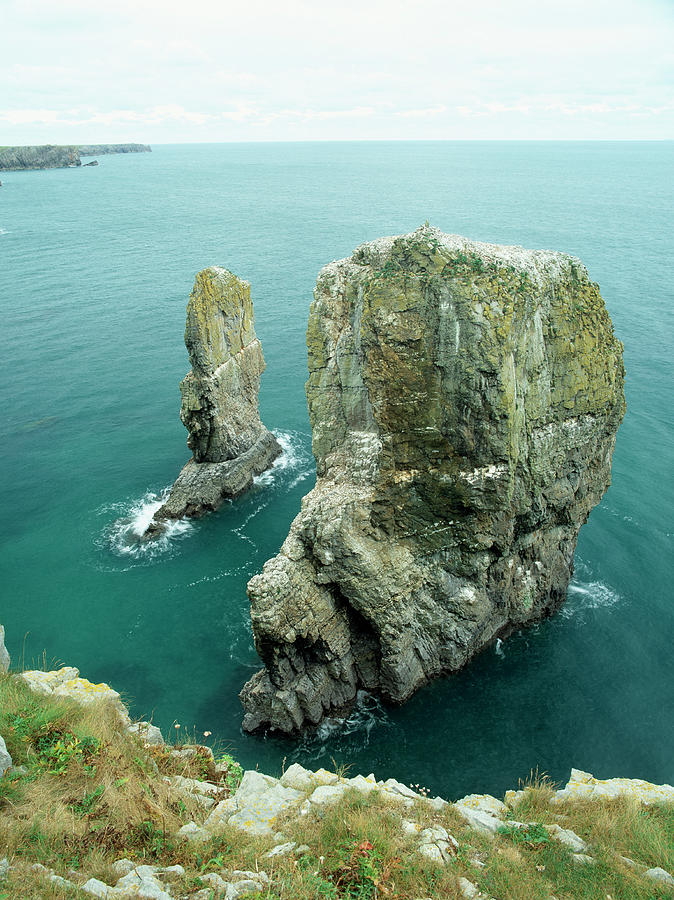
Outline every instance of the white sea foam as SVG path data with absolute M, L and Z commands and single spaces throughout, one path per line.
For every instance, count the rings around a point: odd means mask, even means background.
M 346 717 L 329 717 L 323 720 L 316 730 L 305 734 L 297 749 L 297 758 L 306 761 L 316 761 L 325 758 L 326 754 L 340 752 L 368 746 L 372 730 L 390 726 L 391 722 L 379 699 L 364 690 L 359 690 L 353 707 Z
M 292 479 L 288 486 L 290 490 L 295 487 L 300 483 L 310 477 L 315 472 L 315 468 L 311 467 L 299 473 L 296 477 Z
M 0 227 L 0 235 L 4 235 L 9 233 L 9 231 L 7 229 Z
M 497 638 L 495 644 L 495 653 L 500 657 L 505 657 L 505 653 L 503 649 L 503 642 L 501 638 Z
M 287 475 L 294 475 L 288 487 L 293 487 L 312 472 L 313 468 L 308 467 L 308 463 L 311 457 L 306 445 L 306 437 L 298 433 L 274 431 L 274 435 L 282 449 L 282 453 L 274 461 L 269 469 L 260 475 L 254 478 L 254 484 L 260 486 L 268 486 Z M 302 469 L 301 475 L 296 475 L 298 469 Z
M 151 522 L 154 515 L 167 498 L 170 489 L 166 488 L 159 494 L 148 492 L 141 498 L 125 504 L 119 504 L 112 508 L 123 513 L 106 530 L 107 545 L 116 555 L 138 559 L 151 559 L 170 550 L 176 541 L 193 531 L 194 527 L 188 519 L 167 520 L 163 531 L 158 537 L 149 541 L 143 541 L 142 538 Z
M 619 593 L 601 581 L 594 581 L 582 582 L 575 580 L 569 584 L 567 595 L 567 601 L 561 609 L 559 614 L 564 618 L 572 618 L 587 611 L 616 606 L 622 599 Z
M 116 513 L 115 519 L 104 531 L 100 544 L 120 557 L 128 559 L 133 564 L 154 559 L 174 549 L 177 541 L 194 531 L 195 525 L 188 519 L 165 520 L 163 533 L 148 542 L 142 539 L 155 514 L 167 497 L 170 489 L 166 488 L 161 493 L 147 492 L 142 498 L 103 507 L 99 512 L 104 515 Z M 292 488 L 314 472 L 306 435 L 290 432 L 274 432 L 282 451 L 269 470 L 254 479 L 255 485 L 262 487 L 276 484 L 284 490 Z M 270 501 L 270 497 L 253 497 L 258 501 L 239 526 L 231 530 L 233 534 L 256 548 L 256 543 L 247 532 L 247 526 Z

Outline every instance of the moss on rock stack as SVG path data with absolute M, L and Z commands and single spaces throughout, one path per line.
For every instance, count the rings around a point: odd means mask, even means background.
M 222 267 L 210 267 L 198 272 L 188 304 L 185 337 L 192 368 L 180 385 L 182 399 L 180 416 L 189 433 L 188 444 L 193 456 L 180 473 L 165 504 L 157 512 L 146 535 L 151 536 L 160 528 L 161 519 L 198 515 L 218 507 L 225 498 L 238 495 L 250 486 L 254 476 L 266 470 L 281 452 L 278 442 L 261 422 L 258 407 L 260 377 L 265 367 L 261 345 L 255 334 L 250 285 Z
M 550 613 L 565 599 L 578 532 L 610 483 L 610 464 L 617 429 L 624 413 L 622 350 L 597 287 L 580 261 L 564 254 L 472 242 L 425 226 L 410 235 L 364 243 L 351 258 L 327 265 L 319 275 L 308 328 L 309 377 L 307 392 L 318 478 L 279 553 L 249 584 L 254 640 L 265 667 L 243 687 L 244 727 L 295 731 L 351 701 L 361 686 L 400 704 L 433 676 L 458 669 L 499 634 Z

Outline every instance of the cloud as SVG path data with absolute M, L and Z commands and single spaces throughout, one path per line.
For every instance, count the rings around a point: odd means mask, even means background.
M 425 118 L 437 116 L 444 114 L 447 110 L 447 106 L 443 104 L 437 106 L 418 109 L 406 109 L 397 111 L 396 115 L 403 118 Z
M 55 110 L 35 109 L 13 110 L 0 110 L 0 121 L 13 125 L 30 124 L 87 125 L 148 124 L 153 125 L 180 122 L 201 125 L 218 120 L 218 115 L 187 110 L 177 105 L 165 105 L 144 110 L 116 109 L 105 111 Z
M 339 8 L 309 0 L 288 0 L 281 5 L 259 0 L 233 5 L 214 0 L 194 0 L 188 5 L 165 4 L 165 0 L 116 0 L 114 5 L 95 5 L 86 0 L 4 0 L 0 50 L 4 75 L 0 89 L 1 121 L 7 126 L 4 143 L 54 139 L 55 128 L 90 128 L 92 141 L 100 133 L 129 129 L 141 140 L 145 133 L 166 141 L 200 139 L 210 129 L 209 139 L 364 137 L 409 137 L 502 136 L 506 119 L 523 139 L 554 124 L 578 137 L 596 133 L 603 122 L 618 130 L 611 135 L 674 137 L 674 119 L 670 105 L 674 66 L 674 5 L 655 0 L 482 0 L 478 5 L 448 0 L 418 0 L 414 5 L 396 0 L 344 0 Z

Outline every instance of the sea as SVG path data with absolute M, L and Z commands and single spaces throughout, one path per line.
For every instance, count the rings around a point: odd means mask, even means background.
M 102 156 L 96 168 L 3 173 L 0 194 L 1 399 L 0 616 L 14 664 L 29 668 L 73 664 L 90 680 L 108 682 L 122 693 L 135 717 L 151 718 L 172 742 L 198 738 L 271 775 L 293 762 L 399 779 L 452 799 L 472 791 L 501 793 L 536 771 L 564 783 L 573 765 L 601 777 L 624 776 L 674 783 L 674 230 L 674 142 L 319 142 L 155 145 L 152 153 Z M 568 597 L 559 613 L 488 648 L 457 674 L 436 680 L 397 709 L 361 692 L 351 713 L 297 739 L 246 735 L 241 729 L 240 687 L 260 666 L 252 638 L 245 584 L 277 551 L 315 478 L 304 386 L 307 375 L 305 332 L 316 274 L 324 264 L 349 255 L 360 242 L 413 230 L 427 221 L 445 231 L 489 242 L 559 250 L 580 257 L 599 286 L 625 350 L 627 413 L 617 437 L 611 488 L 581 530 Z M 179 413 L 179 382 L 190 367 L 183 340 L 186 304 L 197 270 L 213 264 L 226 267 L 251 282 L 257 327 L 267 362 L 260 393 L 261 418 L 276 434 L 285 452 L 247 494 L 200 521 L 177 521 L 157 544 L 139 544 L 137 537 L 189 455 Z

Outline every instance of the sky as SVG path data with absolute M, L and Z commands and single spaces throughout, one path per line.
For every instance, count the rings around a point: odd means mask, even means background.
M 336 5 L 306 0 L 217 0 L 193 0 L 176 5 L 170 0 L 116 0 L 108 4 L 85 0 L 0 0 L 0 145 L 134 141 L 153 143 L 249 141 L 469 139 L 566 139 L 645 140 L 674 138 L 674 0 L 462 0 L 341 0 Z

